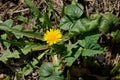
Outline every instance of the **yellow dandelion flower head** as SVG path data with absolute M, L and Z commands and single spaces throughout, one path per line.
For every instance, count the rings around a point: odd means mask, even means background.
M 62 39 L 62 35 L 59 29 L 50 29 L 49 31 L 48 29 L 44 35 L 44 40 L 50 45 L 56 44 L 56 43 L 61 41 Z

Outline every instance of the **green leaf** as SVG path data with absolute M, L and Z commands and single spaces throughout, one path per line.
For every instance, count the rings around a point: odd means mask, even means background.
M 35 17 L 35 19 L 39 18 L 40 16 L 40 11 L 39 10 L 34 3 L 30 0 L 25 0 L 25 3 L 29 6 L 31 11 Z
M 67 75 L 65 79 L 66 80 L 70 80 L 71 77 L 70 74 L 69 70 L 67 70 Z
M 2 34 L 1 37 L 1 42 L 3 42 L 3 44 L 8 50 L 11 44 L 7 42 L 6 43 L 7 34 L 5 33 L 6 34 Z
M 73 26 L 73 22 L 68 18 L 70 17 L 64 16 L 65 17 L 61 18 L 60 23 L 60 28 L 64 30 L 68 30 Z
M 13 23 L 13 20 L 9 19 L 11 20 L 7 20 L 4 22 L 2 24 L 9 27 L 12 27 Z
M 110 27 L 110 25 L 111 23 L 107 20 L 104 18 L 102 18 L 101 21 L 99 29 L 100 29 L 100 30 L 103 34 L 109 31 Z
M 97 49 L 101 48 L 99 44 L 97 43 L 99 38 L 99 34 L 94 34 L 96 35 L 92 35 L 85 37 L 85 45 L 86 43 L 85 48 L 88 49 L 86 48 L 91 49 Z
M 80 4 L 73 4 L 65 6 L 64 13 L 68 16 L 72 18 L 80 18 L 83 13 L 83 6 Z
M 22 30 L 22 26 L 21 25 L 17 25 L 12 28 L 20 31 Z M 19 39 L 23 37 L 24 36 L 19 33 L 15 33 L 13 32 L 17 39 Z
M 79 80 L 85 80 L 81 77 L 79 77 Z
M 75 35 L 82 34 L 86 32 L 98 29 L 99 21 L 101 19 L 101 15 L 97 14 L 92 15 L 90 18 L 85 17 L 80 19 L 73 20 L 67 16 L 65 16 L 61 19 L 60 24 L 60 28 L 64 30 L 68 30 L 70 35 L 74 36 Z
M 8 75 L 7 77 L 2 80 L 10 80 L 10 77 Z
M 70 34 L 73 35 L 81 34 L 85 32 L 86 32 L 86 26 L 80 21 L 82 20 L 77 20 L 77 21 L 73 23 L 73 25 L 70 30 Z
M 16 40 L 12 39 L 14 40 L 8 40 L 0 39 L 2 40 L 4 45 L 8 48 L 9 48 L 11 44 L 15 46 L 22 47 L 20 46 L 24 46 L 28 43 L 25 43 L 25 42 L 21 40 L 21 41 Z
M 69 43 L 65 45 L 67 49 L 67 53 L 66 57 L 69 56 L 71 56 L 72 52 L 72 49 L 77 48 L 77 43 L 73 44 L 72 44 L 70 40 Z
M 74 24 L 70 30 L 71 34 L 75 35 L 84 33 L 90 31 L 94 30 L 98 28 L 97 26 L 99 25 L 99 21 L 101 17 L 99 14 L 95 14 L 93 15 L 89 18 L 85 18 L 87 17 L 80 19 L 79 19 L 75 21 L 74 21 L 73 25 Z
M 20 58 L 19 53 L 18 51 L 11 52 L 11 51 L 7 49 L 8 50 L 5 50 L 2 54 L 2 56 L 0 56 L 0 61 L 4 61 L 3 62 L 8 60 L 10 58 Z
M 120 62 L 116 64 L 110 72 L 110 74 L 115 74 L 115 72 L 117 72 L 119 70 L 120 66 Z
M 116 75 L 118 76 L 113 77 L 113 80 L 120 80 L 120 75 Z
M 97 34 L 93 35 L 87 36 L 84 38 L 86 39 L 80 40 L 78 42 L 81 46 L 82 47 L 84 48 L 82 54 L 82 56 L 94 56 L 95 54 L 99 54 L 103 53 L 103 49 L 97 42 L 99 38 L 99 35 Z
M 53 64 L 47 63 L 43 63 L 43 65 L 41 65 L 40 70 L 40 74 L 41 72 L 40 76 L 42 76 L 46 77 L 51 75 L 55 70 L 53 66 L 51 65 Z
M 102 16 L 109 21 L 112 25 L 117 26 L 119 24 L 119 20 L 117 16 L 111 13 L 107 13 Z
M 72 0 L 72 4 L 74 4 L 78 3 L 78 0 Z
M 41 21 L 43 26 L 46 27 L 52 26 L 50 25 L 52 24 L 50 19 L 47 13 L 43 13 L 41 19 L 40 17 L 40 21 Z
M 26 76 L 30 74 L 33 70 L 34 69 L 36 68 L 36 65 L 39 61 L 37 59 L 33 59 L 33 61 L 29 62 L 22 70 L 22 75 L 23 73 L 25 77 Z
M 31 61 L 23 68 L 22 69 L 22 74 L 24 74 L 26 76 L 30 74 L 36 67 L 36 66 L 39 62 L 41 58 L 45 55 L 46 52 L 44 52 L 41 54 L 36 58 Z
M 79 45 L 80 43 L 80 46 L 83 41 L 84 45 L 82 44 L 83 47 L 90 48 L 88 47 L 92 45 L 89 45 L 94 43 L 94 45 L 96 45 L 99 38 L 99 34 L 93 34 L 95 35 L 84 36 L 86 37 L 82 40 L 78 40 L 80 41 Z
M 35 44 L 30 44 L 28 45 L 27 45 L 23 48 L 21 49 L 22 53 L 26 55 L 27 54 L 32 51 L 44 50 L 48 48 L 48 46 L 47 45 Z
M 52 1 L 50 0 L 44 0 L 46 1 L 48 13 L 48 14 L 50 18 L 52 11 L 54 14 L 54 9 L 52 3 Z
M 38 80 L 63 80 L 63 77 L 61 76 L 61 72 L 55 71 L 55 70 L 52 64 L 50 63 L 46 63 L 46 62 L 42 64 L 40 68 L 40 73 L 39 71 L 40 75 L 40 79 Z
M 60 28 L 64 30 L 68 30 L 70 35 L 74 35 L 81 34 L 84 32 L 86 32 L 86 28 L 85 24 L 82 23 L 80 19 L 79 20 L 75 20 L 74 22 L 74 20 L 72 21 L 69 17 L 65 16 L 61 19 L 60 26 Z
M 20 21 L 25 22 L 23 23 L 28 23 L 28 19 L 26 17 L 22 16 L 18 16 L 17 19 Z
M 102 54 L 104 52 L 102 50 L 98 50 L 90 49 L 87 49 L 83 50 L 82 56 L 93 56 L 97 54 Z
M 120 30 L 117 30 L 113 32 L 112 31 L 111 36 L 114 38 L 112 39 L 118 43 L 120 42 Z
M 72 55 L 65 58 L 66 62 L 67 62 L 67 66 L 71 66 L 74 62 L 80 55 L 82 53 L 83 49 L 80 47 L 75 53 L 74 51 Z
M 110 31 L 111 30 L 115 29 L 118 24 L 119 24 L 119 20 L 114 14 L 108 13 L 106 14 L 104 14 L 102 20 L 101 18 L 100 27 L 99 25 L 100 30 L 103 34 Z
M 98 18 L 96 19 L 91 19 L 89 20 L 88 18 L 84 18 L 82 19 L 76 20 L 73 24 L 73 25 L 70 30 L 70 34 L 73 35 L 84 34 L 82 33 L 88 32 L 94 30 L 98 28 L 97 25 L 98 27 L 98 23 L 99 19 Z
M 90 17 L 87 21 L 86 19 L 86 23 L 85 21 L 84 23 L 82 19 L 83 24 L 84 24 L 89 27 L 86 27 L 87 31 L 91 31 L 97 29 L 100 23 L 101 15 L 99 14 L 94 14 L 91 16 Z
M 40 34 L 41 33 L 29 32 L 31 31 L 27 32 L 29 31 L 23 31 L 12 28 L 14 27 L 10 28 L 9 26 L 5 26 L 4 24 L 0 24 L 0 29 L 6 31 L 14 33 L 12 34 L 16 33 L 20 35 L 18 36 L 24 36 L 32 38 L 36 38 L 37 39 L 42 40 L 42 38 Z

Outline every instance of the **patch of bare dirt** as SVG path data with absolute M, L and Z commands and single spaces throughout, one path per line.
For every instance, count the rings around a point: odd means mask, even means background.
M 77 80 L 77 78 L 81 76 L 85 79 L 83 80 L 112 80 L 112 76 L 109 74 L 111 69 L 117 64 L 120 62 L 120 46 L 118 46 L 119 44 L 112 43 L 110 40 L 105 37 L 104 36 L 101 42 L 104 46 L 110 46 L 109 49 L 109 51 L 104 53 L 103 55 L 97 55 L 93 58 L 89 59 L 92 60 L 96 60 L 100 63 L 96 65 L 95 65 L 91 63 L 87 62 L 88 65 L 86 66 L 82 66 L 82 64 L 84 64 L 81 58 L 81 56 L 71 67 L 67 68 L 69 67 L 65 68 L 70 71 L 70 75 L 72 76 L 72 80 Z M 14 24 L 18 24 L 19 23 L 17 19 L 18 16 L 21 15 L 27 17 L 30 21 L 31 17 L 30 11 L 29 9 L 24 2 L 24 0 L 0 0 L 0 21 L 4 21 L 8 19 L 12 19 L 15 21 Z M 79 3 L 83 4 L 85 13 L 89 16 L 95 13 L 100 13 L 100 14 L 108 12 L 112 13 L 119 17 L 120 20 L 120 0 L 78 0 Z M 51 0 L 52 2 L 53 7 L 56 13 L 56 15 L 59 19 L 61 16 L 63 5 L 66 5 L 71 3 L 71 0 Z M 11 79 L 16 80 L 14 76 L 13 70 L 12 72 L 10 66 L 5 64 L 1 62 L 0 63 L 0 79 L 2 79 L 8 75 L 12 77 Z M 37 6 L 37 7 L 41 12 L 46 10 L 47 6 L 45 0 L 32 0 Z M 38 70 L 35 70 L 33 73 L 26 77 L 26 80 L 38 80 Z M 3 48 L 0 44 L 0 51 L 3 51 Z M 120 69 L 119 71 L 115 74 L 120 74 Z M 13 68 L 17 68 L 16 69 L 20 67 L 21 66 L 18 66 Z M 112 46 L 107 43 L 113 44 Z M 106 41 L 104 40 L 105 38 L 106 40 Z M 22 78 L 21 80 L 23 80 Z

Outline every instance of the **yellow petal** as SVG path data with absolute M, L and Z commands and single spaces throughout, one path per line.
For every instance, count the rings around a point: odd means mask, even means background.
M 59 29 L 50 29 L 48 32 L 48 29 L 44 35 L 44 40 L 50 45 L 56 44 L 56 43 L 61 41 L 62 39 L 62 35 Z

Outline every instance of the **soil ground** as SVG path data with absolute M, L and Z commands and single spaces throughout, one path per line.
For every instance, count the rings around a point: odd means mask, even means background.
M 114 65 L 120 62 L 120 44 L 114 44 L 110 43 L 110 39 L 106 37 L 108 36 L 106 35 L 101 37 L 102 41 L 101 40 L 101 45 L 108 46 L 109 46 L 109 51 L 104 53 L 104 54 L 96 56 L 90 60 L 96 59 L 100 63 L 97 65 L 91 65 L 88 61 L 88 65 L 85 67 L 84 67 L 78 62 L 82 63 L 82 61 L 78 59 L 71 67 L 66 67 L 65 70 L 68 69 L 70 72 L 70 76 L 71 74 L 72 78 L 71 80 L 77 80 L 77 78 L 81 76 L 85 79 L 83 80 L 114 80 L 113 77 L 114 76 L 119 74 L 120 76 L 120 68 L 114 75 L 110 75 L 109 73 L 111 69 L 112 69 Z M 29 9 L 24 2 L 24 0 L 0 0 L 0 21 L 4 21 L 8 19 L 12 19 L 15 21 L 14 24 L 18 24 L 20 22 L 18 21 L 17 20 L 17 16 L 21 15 L 27 17 L 30 21 L 31 17 L 30 11 Z M 88 16 L 93 15 L 91 14 L 98 13 L 102 14 L 108 12 L 115 14 L 120 20 L 120 0 L 78 0 L 78 2 L 82 4 L 84 7 L 84 11 L 87 15 Z M 11 80 L 16 80 L 16 78 L 14 76 L 14 72 L 11 70 L 12 68 L 19 69 L 20 66 L 16 64 L 12 64 L 11 61 L 8 61 L 7 64 L 5 64 L 2 62 L 0 62 L 0 80 L 7 76 L 11 76 Z M 71 2 L 71 0 L 51 0 L 54 8 L 57 14 L 57 17 L 60 18 L 61 16 L 62 6 L 65 5 L 70 4 Z M 32 0 L 37 6 L 37 7 L 40 11 L 44 11 L 44 10 L 46 7 L 47 6 L 45 0 Z M 34 70 L 32 73 L 23 79 L 22 77 L 21 80 L 38 80 L 38 70 Z M 2 51 L 2 47 L 0 45 L 0 52 Z M 17 62 L 20 64 L 21 64 L 21 62 Z M 113 45 L 112 47 L 110 46 Z

